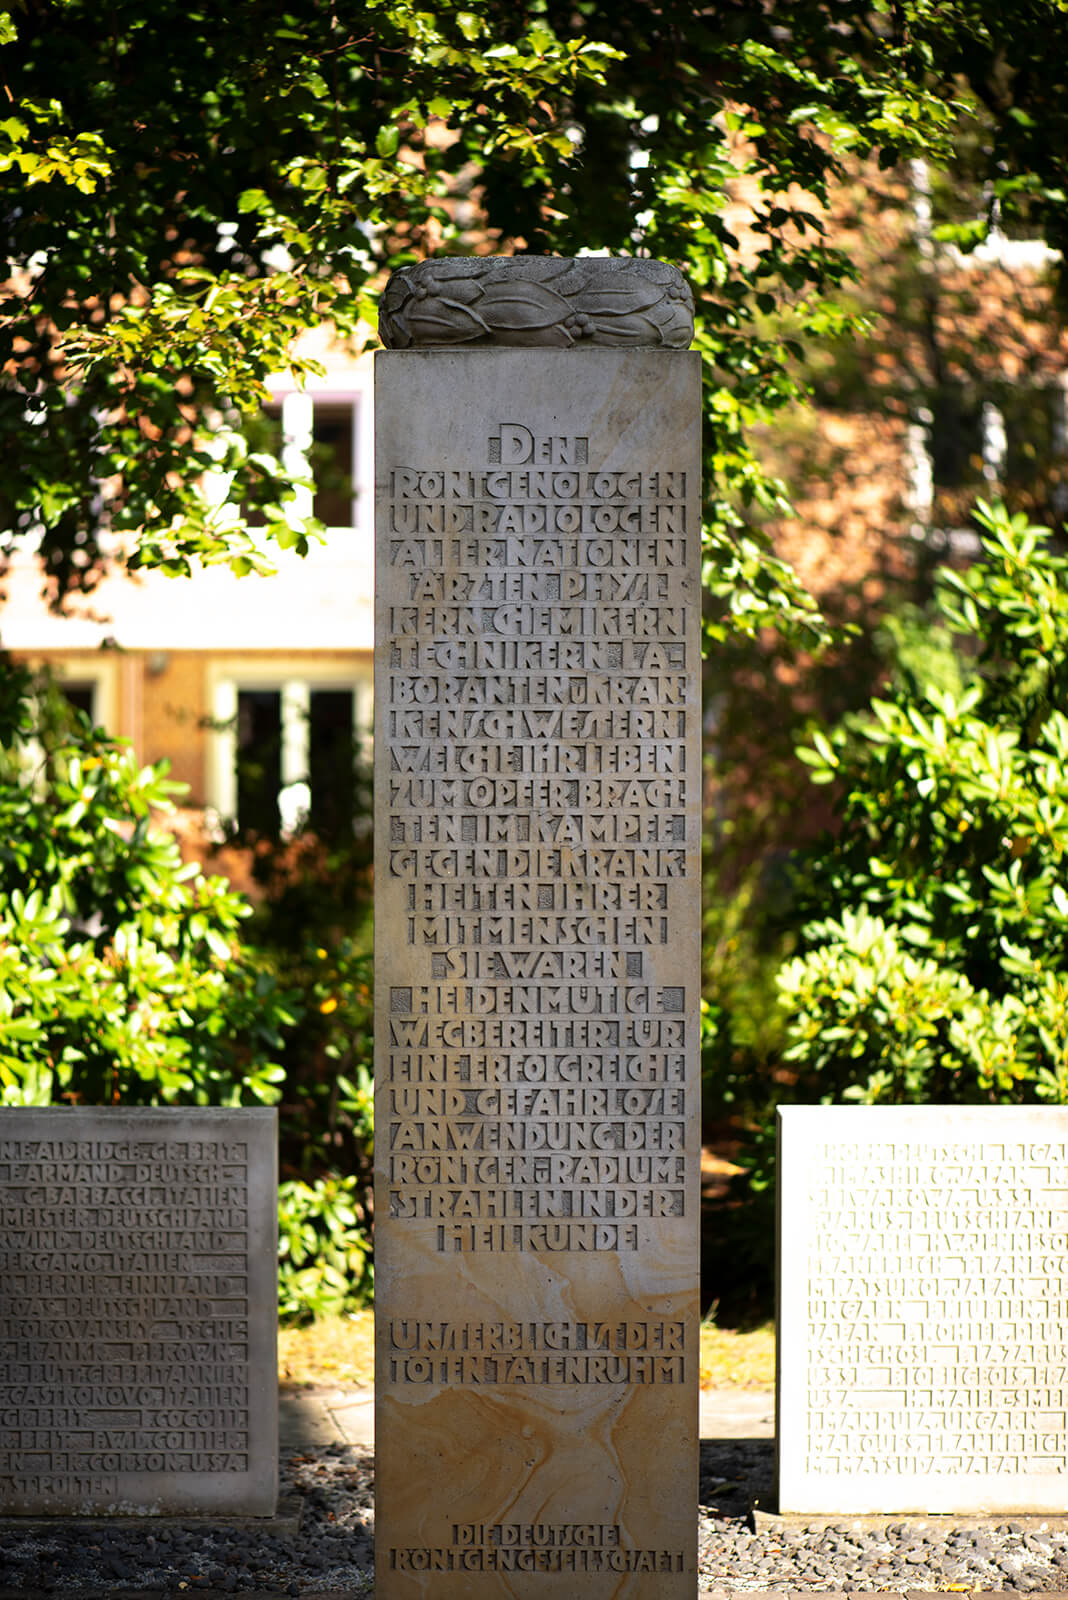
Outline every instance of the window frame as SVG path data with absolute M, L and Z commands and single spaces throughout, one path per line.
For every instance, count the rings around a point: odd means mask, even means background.
M 281 748 L 281 787 L 308 780 L 309 772 L 310 736 L 309 712 L 312 693 L 320 690 L 352 692 L 353 734 L 370 758 L 373 727 L 373 664 L 370 658 L 362 662 L 312 663 L 291 658 L 279 658 L 262 661 L 223 661 L 209 668 L 207 700 L 211 717 L 206 768 L 206 796 L 208 808 L 226 825 L 237 822 L 238 698 L 239 692 L 273 691 L 281 694 L 282 743 Z
M 368 384 L 350 382 L 310 382 L 302 389 L 280 383 L 271 383 L 269 405 L 281 409 L 282 461 L 288 471 L 299 477 L 312 477 L 308 454 L 313 444 L 314 410 L 317 403 L 325 407 L 352 405 L 352 477 L 351 518 L 348 524 L 328 525 L 332 531 L 355 532 L 373 540 L 374 481 L 373 476 L 373 407 Z M 294 514 L 302 519 L 313 515 L 314 488 L 301 488 L 296 491 Z

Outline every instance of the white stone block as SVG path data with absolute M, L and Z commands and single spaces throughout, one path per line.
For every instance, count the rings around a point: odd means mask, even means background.
M 787 1107 L 780 1110 L 778 1384 L 777 1410 L 779 1507 L 783 1513 L 1063 1513 L 1068 1497 L 1068 1108 L 1037 1107 Z
M 80 1108 L 0 1108 L 0 1515 L 274 1514 L 277 1496 L 277 1114 L 271 1110 Z

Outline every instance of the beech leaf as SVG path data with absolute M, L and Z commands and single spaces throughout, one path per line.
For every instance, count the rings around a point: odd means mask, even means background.
M 506 343 L 510 345 L 524 345 L 565 348 L 572 346 L 575 342 L 568 330 L 561 324 L 547 324 L 539 327 L 529 326 L 519 326 L 506 330 L 508 335 Z
M 428 300 L 410 302 L 406 315 L 407 325 L 417 338 L 430 341 L 449 342 L 455 341 L 464 342 L 486 336 L 490 331 L 483 319 L 467 307 L 456 302 L 445 300 Z
M 646 341 L 650 329 L 659 335 L 660 330 L 656 322 L 643 314 L 639 313 L 625 318 L 613 319 L 609 323 L 594 324 L 593 342 L 598 342 L 598 336 L 603 335 L 605 341 L 613 344 L 630 343 L 642 343 Z

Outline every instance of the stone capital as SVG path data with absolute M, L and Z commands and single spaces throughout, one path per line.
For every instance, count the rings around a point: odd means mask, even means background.
M 400 269 L 390 277 L 380 307 L 380 337 L 389 349 L 489 346 L 527 346 L 562 349 L 601 346 L 687 349 L 694 332 L 693 298 L 687 282 L 674 266 L 647 258 L 566 258 L 525 256 L 434 259 Z

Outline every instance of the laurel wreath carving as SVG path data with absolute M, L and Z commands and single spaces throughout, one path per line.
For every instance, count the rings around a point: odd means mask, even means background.
M 381 301 L 379 331 L 386 348 L 495 345 L 559 348 L 599 346 L 688 348 L 693 336 L 693 303 L 690 289 L 677 269 L 660 261 L 613 258 L 487 258 L 429 260 L 393 273 Z

